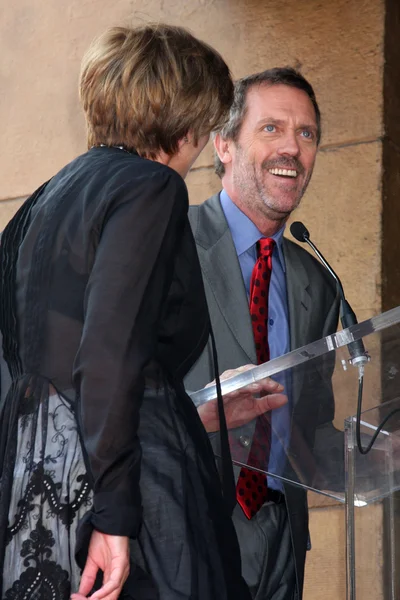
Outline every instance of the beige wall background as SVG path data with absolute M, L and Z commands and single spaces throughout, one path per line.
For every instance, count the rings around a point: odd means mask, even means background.
M 126 23 L 133 24 L 149 20 L 160 20 L 189 26 L 195 34 L 214 45 L 227 59 L 235 77 L 276 65 L 294 65 L 314 84 L 323 115 L 323 135 L 321 151 L 310 188 L 296 217 L 306 220 L 314 239 L 330 250 L 329 258 L 342 275 L 351 300 L 362 318 L 379 310 L 380 261 L 379 254 L 381 191 L 380 185 L 383 124 L 383 87 L 384 1 L 379 0 L 220 0 L 118 0 L 112 3 L 106 0 L 41 0 L 33 3 L 29 0 L 19 0 L 3 5 L 0 23 L 0 96 L 1 144 L 0 198 L 3 202 L 0 217 L 3 223 L 11 216 L 20 199 L 27 195 L 73 157 L 85 150 L 84 122 L 77 98 L 77 83 L 81 56 L 93 37 L 112 24 Z M 212 155 L 210 147 L 199 159 L 188 179 L 192 202 L 199 202 L 219 189 L 219 182 L 212 170 Z M 353 228 L 357 218 L 357 233 Z
M 382 254 L 382 222 L 394 238 L 398 237 L 398 212 L 394 207 L 389 190 L 383 203 L 382 185 L 384 169 L 385 90 L 390 88 L 385 79 L 385 58 L 388 46 L 386 34 L 396 3 L 381 0 L 147 0 L 17 0 L 3 3 L 0 18 L 0 154 L 0 227 L 4 226 L 26 196 L 68 161 L 85 150 L 84 120 L 78 104 L 77 86 L 80 58 L 93 37 L 112 24 L 136 24 L 150 20 L 159 20 L 187 26 L 198 36 L 215 46 L 227 59 L 235 77 L 274 66 L 290 65 L 299 68 L 315 87 L 323 118 L 323 139 L 312 183 L 295 217 L 306 222 L 314 240 L 340 274 L 349 299 L 361 320 L 380 312 L 382 304 L 382 272 L 386 276 Z M 345 597 L 344 514 L 340 506 L 324 506 L 313 497 L 310 519 L 313 550 L 308 557 L 305 599 L 340 600 Z M 380 507 L 362 518 L 360 535 L 369 528 L 374 547 L 365 572 L 364 600 L 384 598 L 380 576 Z M 191 201 L 198 204 L 220 188 L 212 167 L 212 150 L 208 147 L 187 177 Z M 392 143 L 390 157 L 392 167 L 398 164 L 398 154 Z M 389 309 L 398 301 L 398 294 L 391 288 Z M 393 178 L 392 192 L 400 184 L 398 176 Z M 399 269 L 392 256 L 388 264 Z M 390 254 L 390 238 L 384 242 Z M 385 221 L 384 208 L 391 216 Z M 398 127 L 393 138 L 398 141 Z M 391 77 L 398 75 L 394 67 Z M 394 46 L 398 31 L 393 34 Z

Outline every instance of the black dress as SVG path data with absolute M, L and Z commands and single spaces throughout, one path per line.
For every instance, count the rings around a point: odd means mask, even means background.
M 77 587 L 92 527 L 106 533 L 131 537 L 132 569 L 122 597 L 140 600 L 249 600 L 248 591 L 240 575 L 239 551 L 234 530 L 225 505 L 211 447 L 194 405 L 185 392 L 181 380 L 201 353 L 209 334 L 209 322 L 198 261 L 187 217 L 187 189 L 181 177 L 172 169 L 115 148 L 94 148 L 65 167 L 26 202 L 4 231 L 0 252 L 1 302 L 0 322 L 4 356 L 12 381 L 2 405 L 0 439 L 1 490 L 0 503 L 0 566 L 2 577 L 2 599 L 66 600 Z

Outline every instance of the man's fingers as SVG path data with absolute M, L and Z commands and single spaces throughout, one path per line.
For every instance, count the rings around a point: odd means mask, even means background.
M 247 371 L 254 368 L 256 366 L 253 364 L 248 364 L 240 366 L 236 369 L 232 370 L 235 372 L 239 372 L 239 373 Z
M 237 372 L 238 371 L 232 369 L 226 371 L 220 375 L 220 381 L 222 381 L 229 378 L 234 376 Z M 216 380 L 213 380 L 204 387 L 207 388 L 215 385 L 216 384 Z
M 252 390 L 256 392 L 262 390 L 273 392 L 279 392 L 283 390 L 283 386 L 269 377 L 268 377 L 258 382 L 251 384 L 245 388 L 241 388 L 238 392 L 248 388 L 252 388 Z M 224 381 L 249 370 L 253 369 L 256 366 L 252 364 L 248 364 L 242 366 L 235 369 L 229 369 L 223 372 L 220 376 L 220 380 Z M 209 387 L 215 385 L 215 380 L 214 380 L 204 387 Z
M 257 412 L 260 414 L 276 409 L 284 405 L 288 402 L 288 398 L 286 395 L 279 393 L 275 394 L 269 394 L 260 398 L 255 401 L 256 403 Z
M 244 372 L 254 368 L 255 365 L 251 364 L 247 364 L 242 366 L 235 369 L 230 369 L 223 372 L 220 376 L 220 381 L 225 380 L 231 378 Z M 215 381 L 211 383 L 215 384 Z
M 283 391 L 285 387 L 278 382 L 268 377 L 268 378 L 263 379 L 252 385 L 257 386 L 259 387 L 259 391 L 261 392 L 270 393 L 279 393 Z
M 258 382 L 250 384 L 239 389 L 228 393 L 224 395 L 224 399 L 232 399 L 241 395 L 250 394 L 254 394 L 280 393 L 284 390 L 284 386 L 270 378 L 266 378 Z

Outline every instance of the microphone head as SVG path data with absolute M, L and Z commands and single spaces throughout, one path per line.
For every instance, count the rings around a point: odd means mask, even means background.
M 305 226 L 302 222 L 296 221 L 298 222 L 293 222 L 290 227 L 290 231 L 293 236 L 297 241 L 302 242 L 306 242 L 309 238 L 310 237 L 309 232 Z

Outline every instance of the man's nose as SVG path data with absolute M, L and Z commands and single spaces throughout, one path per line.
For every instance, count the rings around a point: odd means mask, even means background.
M 295 132 L 288 132 L 283 136 L 281 137 L 279 146 L 277 150 L 279 155 L 284 156 L 298 157 L 300 153 L 300 148 L 299 141 L 297 137 Z

